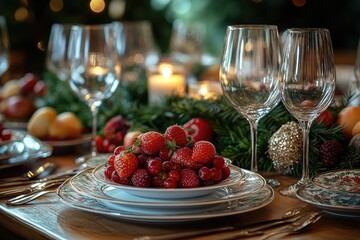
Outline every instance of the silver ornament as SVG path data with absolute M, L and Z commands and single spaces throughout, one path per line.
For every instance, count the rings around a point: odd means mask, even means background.
M 268 150 L 269 156 L 273 163 L 276 170 L 281 173 L 286 175 L 290 175 L 293 173 L 293 169 L 295 165 L 299 164 L 302 158 L 302 132 L 301 128 L 299 124 L 295 122 L 288 122 L 280 127 L 272 136 L 268 142 Z

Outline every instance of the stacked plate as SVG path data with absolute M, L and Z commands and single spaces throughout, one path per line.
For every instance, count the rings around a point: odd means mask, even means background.
M 297 195 L 299 199 L 322 209 L 330 213 L 347 216 L 351 216 L 360 217 L 360 169 L 350 169 L 348 170 L 341 170 L 324 172 L 314 177 L 312 182 L 304 186 L 298 190 Z
M 135 221 L 152 222 L 170 222 L 191 221 L 215 217 L 225 216 L 243 213 L 255 210 L 265 206 L 273 200 L 274 196 L 274 190 L 269 186 L 267 186 L 265 181 L 259 174 L 236 167 L 231 165 L 231 173 L 229 178 L 215 185 L 188 189 L 139 188 L 117 184 L 109 180 L 104 177 L 104 165 L 103 163 L 92 169 L 88 169 L 71 178 L 65 182 L 58 188 L 57 193 L 62 201 L 69 206 L 90 212 L 92 212 L 115 218 Z
M 19 131 L 11 130 L 12 136 L 10 140 L 6 141 L 0 141 L 0 169 L 8 168 L 11 167 L 31 162 L 40 158 L 47 157 L 51 155 L 52 151 L 52 147 L 36 138 L 28 134 L 24 131 Z

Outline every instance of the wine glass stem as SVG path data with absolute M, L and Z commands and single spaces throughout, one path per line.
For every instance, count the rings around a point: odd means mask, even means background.
M 251 158 L 251 171 L 256 172 L 257 172 L 258 169 L 257 164 L 257 121 L 249 120 L 250 125 L 251 137 L 251 151 L 252 149 Z
M 309 135 L 311 124 L 311 122 L 306 121 L 302 121 L 301 123 L 303 138 L 303 157 L 302 176 L 299 182 L 303 184 L 309 181 Z
M 98 108 L 97 104 L 94 103 L 90 105 L 90 109 L 92 114 L 92 133 L 91 150 L 91 155 L 94 156 L 95 156 L 97 152 L 96 147 L 96 143 L 95 141 L 97 133 L 97 118 Z

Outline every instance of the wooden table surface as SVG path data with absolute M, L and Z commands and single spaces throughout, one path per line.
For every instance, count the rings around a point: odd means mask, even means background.
M 186 230 L 195 230 L 215 227 L 233 223 L 241 223 L 246 224 L 269 219 L 278 218 L 289 209 L 290 209 L 302 203 L 296 198 L 283 197 L 278 192 L 280 188 L 292 184 L 298 179 L 277 175 L 271 175 L 282 182 L 282 186 L 274 189 L 276 195 L 274 201 L 265 207 L 251 212 L 227 217 L 216 218 L 188 223 L 174 223 L 170 224 L 129 222 L 110 218 L 72 208 L 60 202 L 56 194 L 52 193 L 44 196 L 28 204 L 20 206 L 5 206 L 5 199 L 0 199 L 0 231 L 1 239 L 100 239 L 105 240 L 118 239 L 132 239 L 139 236 L 146 235 L 160 235 L 165 233 L 180 232 Z M 360 218 L 349 218 L 332 215 L 325 213 L 323 217 L 306 231 L 301 233 L 285 237 L 285 239 L 360 239 Z M 40 161 L 52 161 L 57 162 L 60 166 L 59 171 L 76 166 L 73 160 L 75 155 L 57 155 Z M 221 235 L 213 235 L 210 237 L 200 237 L 196 239 L 216 239 Z M 314 208 L 310 206 L 309 209 Z

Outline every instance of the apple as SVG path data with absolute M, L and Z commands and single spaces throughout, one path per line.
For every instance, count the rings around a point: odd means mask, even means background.
M 140 131 L 130 131 L 126 133 L 123 140 L 123 144 L 125 149 L 129 149 L 133 144 L 136 140 L 136 137 L 140 135 L 141 134 L 143 133 Z
M 2 107 L 1 111 L 4 116 L 9 119 L 24 120 L 26 120 L 30 118 L 33 113 L 36 109 L 36 106 L 32 100 L 24 97 L 22 96 L 12 96 L 2 101 Z
M 39 80 L 39 78 L 35 75 L 31 73 L 28 73 L 24 75 L 23 78 L 20 79 L 20 89 L 22 94 L 25 95 L 26 95 L 30 94 L 34 92 L 34 88 L 36 84 Z
M 49 129 L 49 138 L 59 140 L 64 140 L 75 139 L 80 137 L 82 133 L 83 125 L 75 114 L 71 112 L 64 112 L 62 113 L 57 115 L 54 121 L 50 124 Z
M 333 125 L 335 120 L 333 115 L 332 112 L 327 109 L 321 113 L 315 120 L 314 122 L 322 122 L 325 126 L 329 128 Z
M 48 137 L 49 133 L 49 128 L 52 122 L 56 120 L 57 113 L 55 109 L 51 107 L 42 107 L 35 111 L 31 117 L 28 123 L 27 128 L 30 134 L 41 139 L 45 139 Z
M 209 122 L 202 118 L 193 118 L 183 125 L 184 128 L 188 135 L 192 137 L 192 138 L 195 142 L 203 140 L 211 142 L 212 141 L 214 136 L 214 132 L 212 127 Z

